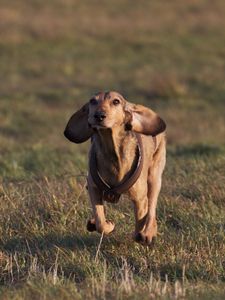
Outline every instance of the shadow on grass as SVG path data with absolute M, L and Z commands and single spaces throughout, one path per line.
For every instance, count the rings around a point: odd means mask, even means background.
M 42 251 L 49 250 L 53 248 L 58 247 L 67 249 L 72 250 L 81 250 L 86 248 L 90 248 L 98 245 L 99 241 L 99 237 L 96 235 L 85 236 L 75 235 L 65 235 L 61 236 L 58 234 L 53 233 L 31 239 L 21 238 L 13 238 L 4 243 L 0 247 L 1 249 L 8 252 L 28 252 L 33 255 Z
M 57 250 L 57 248 L 74 251 L 75 257 L 80 257 L 87 254 L 87 261 L 89 261 L 89 257 L 92 264 L 95 260 L 95 259 L 101 236 L 96 234 L 84 235 L 72 234 L 62 235 L 55 233 L 54 233 L 31 238 L 16 237 L 11 239 L 4 243 L 0 242 L 0 253 L 14 256 L 16 254 L 21 254 L 21 256 L 30 263 L 30 258 L 38 257 L 41 265 L 43 265 L 46 270 L 52 270 Z M 60 263 L 63 268 L 63 277 L 74 280 L 77 283 L 82 283 L 90 275 L 84 262 L 76 261 L 75 262 L 68 257 Z M 16 282 L 21 282 L 31 266 L 26 264 L 21 269 L 21 273 L 17 277 Z M 10 280 L 10 274 L 7 273 L 2 280 L 0 278 L 0 285 Z M 112 244 L 112 238 L 106 238 L 104 241 L 104 246 L 108 246 Z M 112 259 L 115 265 L 117 261 L 117 256 Z

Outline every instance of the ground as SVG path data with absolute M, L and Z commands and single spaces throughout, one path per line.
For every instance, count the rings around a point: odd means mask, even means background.
M 171 1 L 94 0 L 90 1 L 57 0 L 51 1 L 26 0 L 10 1 L 2 0 L 0 12 L 0 224 L 0 298 L 7 299 L 131 299 L 224 299 L 225 291 L 225 193 L 224 189 L 225 149 L 224 99 L 225 89 L 225 17 L 225 1 L 191 0 L 185 3 L 177 0 Z M 128 199 L 122 199 L 118 205 L 107 205 L 107 214 L 116 224 L 115 232 L 108 237 L 86 232 L 86 222 L 91 212 L 85 184 L 88 144 L 74 145 L 64 138 L 63 131 L 69 116 L 95 93 L 101 90 L 117 90 L 130 101 L 146 105 L 157 111 L 167 124 L 167 164 L 163 179 L 163 187 L 159 198 L 158 211 L 159 235 L 154 246 L 146 248 L 132 241 L 132 232 L 134 228 L 133 208 Z

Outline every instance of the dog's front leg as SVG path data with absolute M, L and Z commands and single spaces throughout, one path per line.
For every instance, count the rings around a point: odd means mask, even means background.
M 94 218 L 90 219 L 87 224 L 87 230 L 90 231 L 96 231 L 100 233 L 103 233 L 108 234 L 113 231 L 113 230 L 115 226 L 112 222 L 106 220 L 105 215 L 103 202 L 102 197 L 102 193 L 94 184 L 90 176 L 89 175 L 88 182 L 88 188 L 89 196 L 91 203 L 93 211 Z
M 151 215 L 151 218 L 149 218 L 148 203 L 148 197 L 144 197 L 140 200 L 135 202 L 135 218 L 136 220 L 135 233 L 134 237 L 135 241 L 141 243 L 141 244 L 150 245 L 152 241 L 153 237 L 155 237 L 157 233 L 157 225 L 155 215 L 155 209 Z
M 146 223 L 148 215 L 148 200 L 147 191 L 148 193 L 147 183 L 144 189 L 143 185 L 143 181 L 140 181 L 133 189 L 131 195 L 131 199 L 133 200 L 135 217 L 135 225 L 134 240 L 137 242 L 144 244 L 149 244 L 150 240 L 144 236 L 144 232 L 146 227 Z

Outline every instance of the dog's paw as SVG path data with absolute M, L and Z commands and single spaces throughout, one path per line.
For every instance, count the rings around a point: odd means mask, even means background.
M 87 224 L 87 230 L 90 232 L 96 231 L 100 233 L 108 234 L 112 232 L 114 230 L 115 226 L 115 224 L 109 221 L 106 221 L 105 223 L 98 226 L 97 227 L 94 219 L 90 219 Z
M 135 242 L 139 243 L 145 246 L 154 246 L 156 239 L 156 234 L 154 235 L 151 233 L 139 232 L 135 234 L 134 237 Z
M 111 233 L 114 229 L 115 228 L 115 224 L 114 223 L 110 221 L 107 221 L 103 224 L 105 225 L 100 226 L 99 230 L 97 230 L 101 233 L 107 234 Z
M 90 219 L 89 221 L 88 219 L 87 225 L 88 226 L 86 226 L 88 231 L 91 232 L 93 232 L 97 230 L 96 228 L 95 221 L 94 219 Z

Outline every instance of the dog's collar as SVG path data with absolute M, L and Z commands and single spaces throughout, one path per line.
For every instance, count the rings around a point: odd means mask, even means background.
M 135 134 L 137 141 L 137 150 L 138 157 L 136 166 L 134 170 L 127 179 L 121 182 L 117 185 L 113 187 L 112 187 L 107 183 L 104 180 L 100 175 L 97 168 L 97 162 L 95 152 L 93 151 L 93 147 L 92 147 L 90 155 L 90 174 L 92 178 L 92 179 L 96 185 L 102 192 L 103 200 L 114 203 L 118 202 L 121 195 L 123 193 L 129 190 L 135 183 L 138 179 L 141 173 L 143 166 L 144 156 L 143 145 L 142 141 L 141 134 L 135 133 Z

